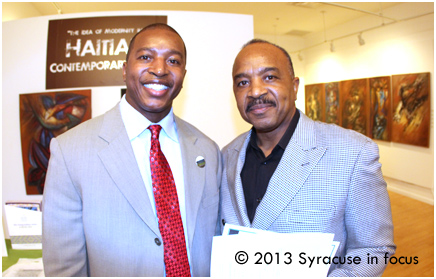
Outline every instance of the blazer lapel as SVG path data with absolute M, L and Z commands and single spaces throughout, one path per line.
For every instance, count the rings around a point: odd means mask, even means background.
M 199 156 L 204 156 L 198 142 L 198 138 L 194 134 L 190 133 L 184 122 L 179 118 L 175 116 L 175 120 L 177 127 L 177 131 L 180 143 L 183 167 L 185 194 L 186 217 L 189 245 L 191 248 L 192 246 L 198 211 L 203 193 L 205 180 L 205 168 L 198 167 L 196 163 L 196 158 Z
M 314 128 L 314 122 L 306 117 L 301 111 L 300 114 L 300 119 L 294 134 L 289 143 L 278 166 L 271 179 L 264 197 L 258 207 L 251 227 L 266 230 L 270 227 L 285 208 L 293 199 L 325 152 L 326 148 L 320 146 L 316 146 L 316 140 Z
M 246 135 L 246 137 L 241 137 L 241 140 L 235 144 L 235 146 L 229 149 L 228 153 L 228 157 L 226 161 L 226 167 L 228 187 L 230 194 L 231 199 L 235 213 L 238 219 L 240 225 L 248 227 L 252 225 L 248 217 L 242 183 L 240 175 L 245 162 L 247 144 L 248 144 L 251 134 L 251 129 Z
M 122 121 L 118 105 L 110 111 L 104 116 L 103 125 L 99 136 L 108 143 L 107 147 L 101 150 L 99 154 L 103 164 L 111 177 L 128 202 L 144 222 L 153 230 L 156 235 L 160 235 L 157 222 L 141 175 L 137 165 L 131 144 Z

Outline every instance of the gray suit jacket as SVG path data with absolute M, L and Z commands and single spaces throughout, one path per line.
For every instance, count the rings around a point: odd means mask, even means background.
M 51 140 L 51 154 L 43 198 L 43 259 L 46 276 L 163 276 L 164 272 L 163 249 L 162 240 L 156 219 L 129 140 L 117 105 L 105 114 L 90 120 Z M 182 153 L 186 201 L 187 227 L 190 251 L 190 261 L 193 276 L 209 276 L 212 239 L 216 232 L 222 164 L 220 151 L 217 145 L 193 126 L 176 117 L 176 122 Z M 196 156 L 203 156 L 207 164 L 202 169 L 196 165 Z
M 333 125 L 312 121 L 300 111 L 300 120 L 279 164 L 269 183 L 266 193 L 258 207 L 252 224 L 248 219 L 240 174 L 245 160 L 246 149 L 250 136 L 250 132 L 241 135 L 223 149 L 224 164 L 220 203 L 221 217 L 221 225 L 227 223 L 283 233 L 306 232 L 314 232 L 335 233 L 335 241 L 340 241 L 340 247 L 335 255 L 339 257 L 358 256 L 362 259 L 362 264 L 354 265 L 331 266 L 329 276 L 380 276 L 386 267 L 384 257 L 385 253 L 389 256 L 394 253 L 396 247 L 393 242 L 393 228 L 389 198 L 381 171 L 377 145 L 368 138 L 356 132 Z M 378 258 L 378 264 L 366 264 L 368 255 Z

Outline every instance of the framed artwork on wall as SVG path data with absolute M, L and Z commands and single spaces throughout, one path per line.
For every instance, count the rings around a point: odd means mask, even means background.
M 341 114 L 342 118 L 341 126 L 345 128 L 354 130 L 367 136 L 370 136 L 369 129 L 370 126 L 368 121 L 369 117 L 370 100 L 368 84 L 368 79 L 358 79 L 352 80 L 341 81 L 339 84 Z
M 417 73 L 415 74 L 393 75 L 392 80 L 393 103 L 392 104 L 392 142 L 402 143 L 407 144 L 425 147 L 429 147 L 431 103 L 430 102 L 430 73 Z
M 305 99 L 306 113 L 310 118 L 328 123 L 333 123 L 348 129 L 357 131 L 373 139 L 407 144 L 429 148 L 430 139 L 431 111 L 430 73 L 407 74 L 375 77 L 309 85 L 305 85 Z M 320 111 L 323 116 L 319 117 Z M 322 100 L 318 100 L 321 95 Z
M 39 194 L 43 194 L 46 173 L 50 156 L 50 152 L 49 147 L 51 139 L 61 134 L 86 120 L 91 119 L 91 90 L 71 90 L 73 91 L 36 93 L 28 94 L 19 94 L 20 116 L 21 141 L 23 165 L 26 188 L 27 195 Z
M 331 123 L 339 125 L 341 123 L 340 110 L 340 104 L 339 83 L 337 82 L 333 82 L 329 83 L 325 83 L 325 122 L 327 123 Z
M 389 76 L 382 77 L 369 78 L 370 97 L 371 99 L 370 128 L 370 132 L 371 138 L 378 140 L 390 141 L 392 121 L 391 106 L 391 90 L 390 86 L 391 80 Z
M 305 93 L 306 115 L 314 120 L 321 121 L 325 121 L 324 102 L 325 97 L 324 90 L 324 84 L 315 84 L 311 85 L 305 85 Z

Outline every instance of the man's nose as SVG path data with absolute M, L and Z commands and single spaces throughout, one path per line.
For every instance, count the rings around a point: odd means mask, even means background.
M 167 67 L 165 59 L 161 58 L 156 58 L 151 64 L 149 68 L 149 73 L 159 77 L 167 74 Z
M 254 78 L 256 79 L 252 79 L 250 88 L 248 96 L 255 98 L 258 98 L 263 95 L 267 92 L 266 88 L 264 84 L 260 78 Z

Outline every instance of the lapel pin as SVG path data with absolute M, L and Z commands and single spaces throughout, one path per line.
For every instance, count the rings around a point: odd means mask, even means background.
M 196 163 L 198 167 L 203 168 L 204 168 L 205 164 L 205 161 L 203 157 L 202 156 L 198 156 L 196 159 Z

